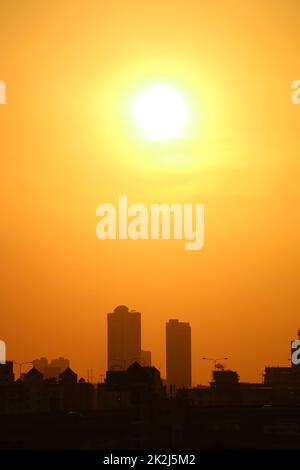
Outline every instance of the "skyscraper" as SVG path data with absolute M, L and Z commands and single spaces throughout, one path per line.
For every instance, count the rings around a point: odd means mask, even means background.
M 128 307 L 121 305 L 116 307 L 113 312 L 107 314 L 108 340 L 108 370 L 125 370 L 134 362 L 140 362 L 141 358 L 141 312 L 129 311 Z
M 151 365 L 151 351 L 142 350 L 141 353 L 141 358 L 140 365 L 144 367 L 150 367 Z
M 185 322 L 180 322 L 176 319 L 171 319 L 166 324 L 166 367 L 168 392 L 173 393 L 176 389 L 184 387 L 191 387 L 191 328 L 189 323 Z

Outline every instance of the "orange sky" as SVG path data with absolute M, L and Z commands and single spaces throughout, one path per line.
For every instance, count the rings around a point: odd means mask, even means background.
M 6 340 L 9 358 L 26 361 L 43 355 L 51 358 L 61 355 L 71 358 L 71 366 L 86 377 L 88 368 L 93 368 L 95 376 L 104 372 L 106 364 L 106 313 L 121 303 L 142 312 L 142 346 L 152 351 L 154 364 L 165 372 L 165 321 L 174 317 L 192 323 L 193 383 L 209 381 L 211 365 L 200 360 L 202 356 L 229 356 L 228 367 L 238 370 L 242 380 L 260 380 L 264 365 L 288 365 L 290 339 L 295 338 L 299 324 L 299 141 L 300 106 L 291 105 L 291 82 L 300 78 L 299 45 L 299 0 L 233 1 L 159 0 L 43 1 L 0 0 L 0 78 L 7 83 L 7 105 L 0 107 L 1 261 L 0 338 Z M 101 241 L 96 238 L 96 207 L 103 202 L 115 203 L 122 193 L 133 203 L 180 202 L 206 203 L 205 248 L 198 252 L 185 252 L 182 241 Z M 190 104 L 191 124 L 189 137 L 177 143 L 149 144 L 138 135 L 131 120 L 130 105 L 135 94 L 149 83 L 169 82 L 182 90 Z

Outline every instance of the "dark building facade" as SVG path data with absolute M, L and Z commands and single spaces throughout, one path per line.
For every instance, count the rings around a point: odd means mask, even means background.
M 170 319 L 166 325 L 166 377 L 168 393 L 174 394 L 177 389 L 191 387 L 192 382 L 191 365 L 191 328 L 188 322 L 180 322 L 176 319 Z
M 108 370 L 126 370 L 133 362 L 140 362 L 141 358 L 141 312 L 129 311 L 128 307 L 121 305 L 116 307 L 113 312 L 107 314 L 107 331 L 108 335 L 107 339 L 108 347 Z
M 99 384 L 99 405 L 100 409 L 124 409 L 132 407 L 136 407 L 155 402 L 164 396 L 164 388 L 160 376 L 160 372 L 154 367 L 142 367 L 139 363 L 135 362 L 125 371 L 107 371 L 106 376 L 106 380 L 104 384 Z

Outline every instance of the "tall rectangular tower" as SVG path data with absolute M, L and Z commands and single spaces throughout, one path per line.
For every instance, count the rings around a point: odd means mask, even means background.
M 151 365 L 151 351 L 142 350 L 141 353 L 141 360 L 140 365 L 144 367 L 150 367 Z
M 185 387 L 191 387 L 192 380 L 191 379 L 191 328 L 189 323 L 185 322 L 180 322 L 176 319 L 171 319 L 166 324 L 166 367 L 168 392 L 173 393 L 176 389 Z
M 128 307 L 122 305 L 115 308 L 113 312 L 107 314 L 108 349 L 108 370 L 126 370 L 134 362 L 141 362 L 141 312 L 129 311 Z

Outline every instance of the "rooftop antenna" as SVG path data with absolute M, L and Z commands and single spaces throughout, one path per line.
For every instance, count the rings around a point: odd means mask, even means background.
M 218 361 L 223 360 L 228 360 L 228 357 L 213 358 L 209 357 L 202 357 L 203 360 L 213 361 L 214 363 L 214 368 L 215 370 L 218 369 L 224 370 L 224 366 L 222 364 L 218 363 Z

